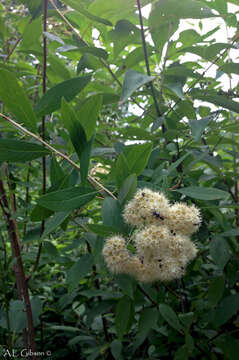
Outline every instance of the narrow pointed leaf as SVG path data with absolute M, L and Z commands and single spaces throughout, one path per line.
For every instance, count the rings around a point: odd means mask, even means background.
M 85 103 L 81 106 L 77 113 L 78 116 L 80 120 L 80 122 L 84 129 L 87 137 L 87 141 L 89 141 L 93 135 L 95 131 L 96 127 L 96 123 L 98 118 L 99 112 L 101 108 L 102 104 L 102 95 L 98 94 L 92 96 L 87 99 Z
M 224 298 L 220 303 L 217 308 L 215 312 L 215 315 L 213 323 L 216 328 L 220 327 L 222 325 L 228 321 L 233 315 L 238 313 L 239 309 L 239 295 L 238 293 L 236 294 L 230 295 Z
M 191 186 L 193 187 L 188 187 L 177 190 L 174 190 L 182 194 L 196 199 L 205 200 L 211 200 L 224 199 L 228 197 L 229 195 L 228 193 L 222 190 L 215 188 L 201 187 Z
M 38 204 L 50 210 L 57 212 L 68 211 L 79 208 L 87 203 L 92 200 L 95 196 L 95 191 L 90 188 L 85 188 L 77 186 L 69 188 L 52 192 L 42 196 L 38 201 Z
M 0 161 L 24 162 L 30 161 L 46 155 L 50 154 L 49 150 L 40 145 L 32 143 L 19 140 L 4 139 L 0 139 Z
M 189 94 L 193 97 L 192 98 L 201 100 L 209 102 L 219 106 L 221 106 L 229 110 L 239 113 L 239 103 L 235 101 L 232 100 L 225 95 L 218 95 L 216 92 L 212 91 L 202 91 L 195 89 L 193 89 Z
M 215 16 L 212 12 L 210 8 L 204 4 L 204 3 L 197 0 L 180 0 L 182 1 L 174 0 L 160 0 L 158 8 L 159 14 L 159 15 L 163 15 L 163 13 L 165 17 L 165 21 L 168 19 L 172 19 L 176 18 L 181 19 L 186 18 L 195 19 L 199 19 L 211 17 Z
M 66 102 L 64 98 L 62 100 L 62 105 L 61 110 L 63 122 L 69 133 L 71 141 L 80 160 L 81 170 L 81 179 L 82 183 L 85 183 L 87 179 L 90 155 L 92 145 L 94 138 L 93 140 L 93 136 L 90 141 L 87 141 L 86 134 L 82 126 L 78 115 L 77 117 L 75 113 L 71 106 Z
M 145 84 L 152 81 L 155 78 L 152 76 L 148 76 L 144 74 L 134 70 L 128 70 L 125 74 L 122 91 L 119 103 L 120 104 L 124 103 L 136 90 Z
M 223 72 L 231 74 L 231 73 L 239 75 L 239 63 L 235 63 L 231 62 L 232 63 L 228 63 L 224 64 L 221 68 L 220 66 L 220 71 L 224 71 Z
M 42 97 L 38 103 L 35 108 L 35 111 L 39 117 L 53 112 L 59 109 L 61 105 L 61 101 L 63 97 L 68 101 L 71 101 L 76 95 L 80 93 L 89 82 L 92 76 L 88 75 L 86 76 L 73 78 L 60 83 L 56 85 L 47 91 Z
M 171 326 L 175 329 L 179 331 L 181 331 L 182 327 L 176 314 L 173 309 L 169 306 L 165 304 L 160 304 L 159 307 L 159 311 L 162 316 L 169 324 Z
M 79 158 L 80 159 L 82 152 L 83 151 L 87 141 L 86 140 L 86 135 L 84 130 L 75 112 L 70 105 L 66 102 L 65 98 L 62 99 L 61 111 L 63 123 L 65 127 L 68 131 L 72 143 Z
M 199 142 L 203 133 L 205 129 L 208 125 L 211 120 L 211 119 L 210 115 L 209 117 L 203 118 L 199 120 L 189 120 L 189 124 L 190 126 L 193 139 L 197 142 Z
M 82 3 L 81 3 L 77 0 L 64 0 L 64 3 L 68 5 L 73 9 L 77 10 L 80 13 L 85 16 L 89 19 L 95 22 L 97 22 L 105 25 L 112 26 L 112 23 L 107 19 L 96 16 L 91 13 L 85 9 L 84 8 Z
M 115 324 L 117 334 L 120 340 L 122 340 L 124 334 L 130 329 L 134 312 L 134 309 L 132 301 L 128 296 L 123 296 L 125 297 L 121 298 L 118 304 L 116 309 Z
M 52 232 L 59 226 L 60 226 L 70 213 L 69 211 L 65 212 L 59 212 L 54 215 L 49 219 L 47 220 L 45 224 L 45 228 L 43 233 L 41 237 L 42 239 L 46 237 Z

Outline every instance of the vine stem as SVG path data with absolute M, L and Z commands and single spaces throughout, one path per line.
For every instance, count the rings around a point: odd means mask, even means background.
M 140 0 L 137 0 L 137 4 L 139 15 L 140 28 L 141 34 L 142 42 L 144 53 L 145 63 L 148 77 L 149 76 L 151 76 L 151 73 L 149 63 L 148 55 L 147 51 L 147 47 L 145 37 L 143 25 L 143 20 L 141 8 Z M 158 117 L 161 117 L 162 115 L 162 114 L 159 108 L 156 96 L 155 88 L 154 87 L 152 81 L 149 83 L 151 90 L 152 96 L 153 98 L 156 111 Z M 165 126 L 166 125 L 162 124 L 162 131 L 163 133 L 166 131 Z
M 35 134 L 26 129 L 21 125 L 16 122 L 7 116 L 1 113 L 0 112 L 0 117 L 2 117 L 14 126 L 25 134 L 33 138 L 39 142 L 45 147 L 55 154 L 59 156 L 64 159 L 79 171 L 80 171 L 80 166 L 70 159 L 68 156 L 61 152 L 57 150 L 52 146 Z M 101 190 L 105 192 L 111 197 L 114 199 L 117 199 L 112 192 L 103 186 L 103 185 L 90 175 L 88 175 L 88 179 L 90 183 L 94 186 L 94 185 L 98 186 Z

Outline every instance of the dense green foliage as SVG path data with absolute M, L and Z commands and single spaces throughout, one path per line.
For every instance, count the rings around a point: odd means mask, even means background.
M 239 93 L 236 81 L 239 70 L 238 56 L 239 14 L 238 0 L 140 0 L 2 0 L 0 6 L 0 215 L 0 340 L 0 350 L 3 355 L 8 351 L 18 351 L 32 345 L 29 311 L 25 311 L 27 295 L 23 293 L 26 288 L 30 297 L 38 356 L 28 358 L 61 359 L 116 359 L 120 360 L 161 359 L 218 359 L 233 360 L 238 358 L 239 295 L 238 290 L 239 248 L 239 199 L 238 195 L 239 151 Z M 106 268 L 102 255 L 104 239 L 111 234 L 120 234 L 127 238 L 134 230 L 124 223 L 122 211 L 137 189 L 144 187 L 164 192 L 171 202 L 181 201 L 198 206 L 202 214 L 202 225 L 193 238 L 199 250 L 196 259 L 189 266 L 184 279 L 166 283 L 141 284 L 126 275 L 114 276 Z M 228 34 L 228 41 L 217 41 L 220 31 Z M 137 6 L 141 5 L 143 9 L 143 29 Z M 20 240 L 19 255 L 14 247 Z M 20 257 L 25 268 L 22 274 Z

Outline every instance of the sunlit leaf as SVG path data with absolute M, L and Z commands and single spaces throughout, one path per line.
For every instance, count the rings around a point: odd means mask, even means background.
M 152 76 L 148 76 L 134 70 L 128 70 L 125 74 L 122 91 L 120 99 L 120 104 L 124 103 L 136 90 L 145 84 L 153 80 L 155 78 Z

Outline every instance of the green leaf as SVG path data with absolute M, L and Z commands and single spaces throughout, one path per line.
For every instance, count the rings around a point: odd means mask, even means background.
M 44 251 L 47 257 L 55 259 L 55 258 L 59 256 L 59 253 L 56 247 L 52 242 L 48 241 L 44 241 L 43 246 Z
M 50 171 L 50 176 L 51 184 L 52 186 L 56 184 L 63 179 L 65 175 L 64 172 L 59 163 L 54 156 L 51 160 Z
M 79 283 L 81 279 L 91 271 L 93 263 L 93 259 L 92 255 L 88 254 L 85 254 L 68 270 L 67 275 L 67 282 L 69 283 L 71 290 L 75 288 Z
M 202 135 L 205 129 L 208 125 L 212 119 L 210 116 L 208 117 L 197 120 L 190 120 L 189 118 L 189 126 L 190 126 L 193 139 L 197 142 L 200 142 L 201 138 Z
M 49 219 L 47 220 L 45 224 L 44 231 L 41 238 L 43 239 L 49 235 L 52 232 L 59 226 L 61 225 L 70 213 L 69 211 L 67 212 L 59 212 L 55 214 Z
M 123 296 L 120 300 L 116 308 L 115 321 L 116 333 L 120 340 L 122 340 L 124 334 L 128 332 L 130 328 L 132 323 L 132 319 L 134 315 L 134 308 L 133 304 L 131 300 L 128 296 Z
M 98 59 L 94 56 L 90 54 L 86 53 L 80 59 L 77 65 L 77 74 L 78 74 L 82 71 L 87 68 L 88 69 L 96 70 L 97 69 L 100 67 L 100 63 Z
M 40 317 L 42 310 L 42 302 L 40 297 L 35 295 L 30 299 L 32 310 L 34 326 L 38 326 L 40 323 Z
M 157 325 L 158 317 L 158 312 L 156 309 L 152 308 L 147 308 L 143 310 L 140 316 L 139 323 L 139 333 L 144 335 L 146 339 L 147 334 L 148 336 L 149 331 Z
M 106 237 L 119 232 L 113 227 L 112 227 L 100 224 L 88 224 L 87 226 L 90 231 L 102 237 Z
M 86 143 L 84 148 L 81 154 L 80 158 L 81 172 L 80 170 L 81 178 L 81 183 L 84 185 L 86 185 L 88 174 L 89 165 L 90 161 L 91 150 L 94 142 L 94 136 L 92 136 L 91 140 Z
M 73 78 L 60 83 L 56 85 L 47 91 L 42 97 L 38 103 L 35 108 L 35 112 L 36 112 L 38 116 L 41 116 L 52 113 L 60 108 L 61 104 L 62 96 L 67 100 L 65 101 L 70 101 L 79 93 L 80 93 L 89 82 L 92 76 L 88 75 L 86 76 Z
M 213 342 L 218 348 L 222 349 L 225 360 L 238 360 L 239 346 L 239 340 L 234 337 L 230 336 L 232 335 L 222 334 L 220 337 L 216 338 Z
M 152 81 L 155 77 L 144 75 L 144 74 L 134 70 L 128 70 L 125 74 L 122 90 L 121 96 L 120 99 L 119 104 L 123 104 L 137 89 L 141 87 L 145 84 Z
M 17 122 L 18 122 L 32 131 L 36 132 L 36 126 L 37 120 L 33 110 L 30 102 L 22 87 L 19 85 L 17 80 L 14 74 L 4 69 L 0 69 L 0 98 L 6 106 L 9 111 L 15 115 Z
M 137 178 L 135 174 L 132 174 L 128 176 L 124 182 L 119 192 L 118 200 L 122 206 L 124 204 L 132 198 L 136 191 L 137 187 Z
M 188 360 L 189 358 L 187 351 L 187 349 L 186 345 L 184 345 L 177 349 L 177 350 L 174 354 L 173 360 Z
M 222 276 L 219 276 L 211 282 L 208 291 L 208 301 L 210 305 L 210 306 L 215 307 L 222 297 L 223 295 L 225 286 L 224 279 Z
M 195 89 L 194 89 L 190 91 L 190 95 L 193 99 L 197 99 L 205 101 L 212 103 L 216 105 L 221 106 L 234 112 L 239 113 L 239 106 L 238 102 L 232 100 L 225 95 L 218 95 L 216 92 L 212 91 L 202 91 Z
M 0 139 L 0 161 L 20 162 L 24 162 L 31 161 L 40 157 L 46 156 L 46 155 L 50 154 L 50 151 L 40 145 L 32 143 L 19 140 L 5 139 Z
M 194 318 L 194 313 L 192 312 L 187 312 L 189 313 L 184 313 L 179 315 L 179 319 L 183 325 L 184 327 L 184 331 L 187 332 L 189 331 L 191 325 L 192 325 Z
M 227 1 L 223 0 L 215 0 L 215 2 L 216 3 L 212 4 L 218 12 L 225 14 L 227 13 Z
M 120 274 L 116 276 L 115 279 L 121 289 L 125 295 L 128 295 L 133 301 L 134 299 L 134 294 L 136 287 L 136 281 L 128 275 L 124 274 Z
M 38 200 L 38 204 L 41 206 L 53 211 L 58 212 L 70 211 L 79 208 L 87 203 L 92 200 L 95 196 L 96 192 L 90 188 L 86 188 L 78 186 L 74 186 L 76 187 L 72 187 L 60 190 L 54 191 L 44 195 Z
M 181 332 L 182 328 L 181 324 L 180 323 L 176 314 L 170 306 L 165 304 L 160 304 L 159 307 L 159 311 L 162 316 L 169 324 L 171 326 L 178 331 Z
M 25 305 L 24 305 L 23 301 L 19 300 L 11 300 L 10 303 L 9 316 L 8 314 L 9 318 L 10 327 L 11 331 L 16 332 L 20 332 L 25 328 L 27 328 L 27 321 Z
M 149 27 L 152 38 L 155 45 L 157 49 L 157 52 L 159 57 L 161 56 L 164 44 L 168 41 L 169 37 L 169 32 L 171 37 L 177 30 L 179 25 L 179 20 L 175 17 L 165 18 L 165 14 L 162 12 L 161 7 L 161 2 L 159 1 L 155 3 L 154 2 L 149 18 Z
M 67 103 L 63 97 L 62 104 L 61 108 L 62 118 L 64 125 L 68 131 L 70 136 L 71 141 L 80 160 L 81 170 L 80 169 L 81 177 L 81 181 L 84 185 L 86 183 L 87 179 L 89 165 L 91 148 L 92 146 L 93 138 L 88 143 L 87 140 L 86 135 L 84 130 L 79 119 L 76 115 L 74 111 L 68 103 Z
M 130 174 L 130 165 L 126 158 L 125 154 L 122 151 L 118 157 L 116 161 L 114 172 L 115 179 L 117 183 L 119 188 L 120 188 L 125 180 Z
M 57 325 L 52 325 L 54 326 L 50 326 L 50 329 L 54 330 L 58 331 L 56 330 L 67 332 L 80 332 L 80 329 L 76 327 L 69 326 Z
M 108 292 L 104 290 L 92 289 L 88 289 L 90 290 L 86 290 L 80 291 L 80 294 L 88 298 L 90 298 L 100 296 L 105 297 L 103 296 L 109 297 L 111 294 L 114 298 L 113 293 Z
M 40 221 L 44 220 L 53 214 L 53 212 L 52 211 L 38 205 L 36 205 L 32 211 L 30 217 L 31 221 Z
M 24 29 L 22 40 L 20 44 L 20 50 L 25 50 L 29 51 L 32 50 L 41 51 L 40 40 L 39 40 L 42 33 L 42 21 L 41 17 L 40 17 L 30 22 L 32 23 L 28 23 Z
M 223 72 L 231 74 L 231 73 L 239 75 L 239 63 L 236 63 L 230 62 L 228 63 L 227 63 L 220 67 L 220 71 L 224 71 Z
M 190 186 L 192 187 L 188 187 L 182 188 L 178 190 L 173 190 L 182 194 L 196 199 L 205 200 L 211 200 L 224 199 L 228 197 L 229 195 L 228 193 L 219 189 L 206 187 L 202 187 Z
M 34 228 L 28 231 L 24 236 L 22 240 L 25 243 L 30 243 L 40 239 L 41 235 L 41 227 L 38 227 Z
M 69 5 L 71 8 L 76 10 L 80 13 L 85 16 L 89 19 L 95 22 L 97 22 L 105 25 L 112 26 L 112 23 L 107 19 L 102 18 L 94 15 L 85 9 L 84 8 L 82 3 L 77 0 L 64 0 L 64 3 Z
M 96 57 L 101 58 L 106 60 L 108 58 L 108 54 L 104 49 L 91 46 L 81 46 L 67 45 L 63 45 L 57 49 L 58 52 L 63 53 L 63 55 L 68 57 L 69 59 L 74 60 L 78 60 L 79 58 L 79 54 L 84 54 L 82 55 L 90 54 Z
M 114 30 L 110 31 L 109 33 L 109 37 L 112 42 L 113 40 L 114 48 L 114 57 L 118 57 L 116 56 L 124 49 L 126 45 L 138 43 L 141 43 L 141 37 L 140 30 L 133 24 L 129 21 L 124 19 L 120 19 L 116 24 Z
M 215 311 L 214 322 L 213 320 L 213 325 L 217 328 L 224 324 L 234 315 L 238 313 L 239 309 L 239 294 L 233 294 L 235 295 L 230 295 L 223 299 L 218 306 Z
M 171 175 L 171 174 L 185 159 L 187 157 L 191 154 L 190 153 L 189 151 L 188 153 L 179 158 L 178 160 L 171 165 L 170 166 L 167 171 L 167 176 Z
M 192 336 L 188 333 L 185 336 L 185 343 L 187 347 L 189 353 L 191 354 L 193 352 L 194 348 L 194 340 Z
M 217 43 L 207 46 L 193 46 L 185 48 L 185 47 L 181 49 L 177 50 L 180 52 L 182 51 L 183 53 L 188 52 L 195 54 L 202 57 L 202 58 L 207 60 L 210 61 L 214 61 L 216 56 L 222 51 L 222 50 L 227 49 L 235 48 L 235 46 L 230 44 L 224 43 Z
M 146 166 L 150 156 L 152 149 L 152 143 L 144 143 L 146 144 L 141 144 L 125 146 L 123 150 L 120 154 L 116 162 L 114 172 L 115 177 L 119 187 L 121 187 L 123 183 L 129 175 L 133 174 L 140 175 Z
M 6 29 L 3 18 L 2 17 L 1 15 L 0 17 L 0 40 L 1 38 L 4 42 L 5 35 L 6 33 Z
M 112 227 L 116 229 L 121 233 L 124 232 L 125 227 L 121 213 L 121 210 L 119 201 L 109 197 L 106 197 L 103 203 L 102 208 L 102 217 L 104 225 Z
M 238 236 L 239 234 L 239 228 L 234 228 L 236 229 L 232 229 L 222 233 L 220 233 L 220 236 L 227 237 L 234 236 Z
M 230 248 L 226 240 L 223 238 L 218 237 L 211 240 L 210 245 L 209 243 L 210 254 L 212 257 L 215 263 L 216 263 L 220 270 L 223 270 L 231 255 L 230 254 Z
M 112 354 L 115 360 L 121 359 L 120 358 L 120 357 L 122 350 L 122 345 L 120 341 L 116 339 L 111 342 L 110 347 Z
M 163 15 L 165 16 L 165 20 L 177 18 L 180 19 L 190 18 L 191 19 L 199 19 L 213 17 L 215 16 L 212 12 L 210 8 L 204 4 L 204 3 L 197 0 L 181 0 L 180 2 L 176 0 L 159 0 L 157 8 L 159 12 L 159 15 Z
M 145 60 L 144 55 L 143 47 L 138 47 L 129 53 L 124 61 L 124 65 L 125 65 L 127 69 L 132 68 L 136 65 Z M 147 48 L 147 53 L 148 57 L 152 56 L 154 53 L 154 48 L 148 45 Z
M 130 166 L 130 171 L 132 175 L 134 173 L 139 176 L 144 169 L 147 164 L 148 161 L 152 150 L 152 143 L 146 143 L 144 144 L 139 144 L 125 147 L 123 152 L 124 152 L 128 162 L 129 162 Z
M 88 8 L 88 11 L 98 16 L 100 16 L 109 19 L 123 19 L 125 15 L 131 12 L 134 13 L 135 9 L 134 10 L 135 1 L 133 0 L 121 0 L 120 2 L 117 0 L 106 1 L 104 0 L 94 0 L 96 1 L 92 2 Z
M 88 142 L 92 137 L 95 132 L 96 126 L 96 124 L 102 104 L 102 97 L 101 93 L 96 95 L 90 96 L 84 103 L 77 112 L 77 115 L 80 120 L 80 122 L 84 129 L 87 137 Z
M 186 79 L 185 77 L 167 76 L 164 81 L 162 85 L 170 90 L 178 97 L 182 100 L 186 99 L 185 98 L 183 91 L 183 86 L 185 85 Z

